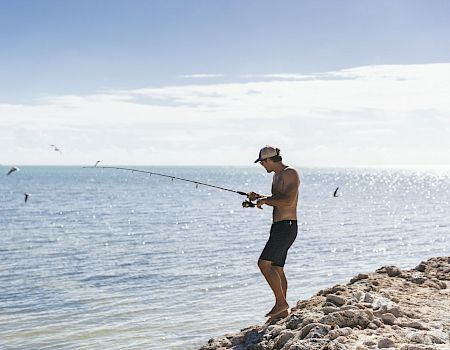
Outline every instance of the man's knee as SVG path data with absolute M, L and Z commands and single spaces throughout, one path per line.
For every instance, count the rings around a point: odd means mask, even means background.
M 264 273 L 269 271 L 272 267 L 272 262 L 270 261 L 259 259 L 258 262 L 258 266 L 261 271 L 262 272 Z
M 277 273 L 281 276 L 284 276 L 284 271 L 283 267 L 277 266 L 273 266 L 273 267 Z

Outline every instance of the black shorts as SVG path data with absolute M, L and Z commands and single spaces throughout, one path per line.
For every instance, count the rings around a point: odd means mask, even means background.
M 272 224 L 270 232 L 270 236 L 263 250 L 259 259 L 268 261 L 272 261 L 272 265 L 283 267 L 285 263 L 288 250 L 295 240 L 297 235 L 297 230 L 298 228 L 296 220 L 282 220 L 284 221 L 279 221 Z

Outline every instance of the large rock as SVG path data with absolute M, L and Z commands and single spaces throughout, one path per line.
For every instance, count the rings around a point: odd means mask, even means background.
M 350 327 L 352 328 L 358 326 L 362 328 L 366 328 L 370 322 L 365 312 L 361 311 L 351 310 L 345 310 L 329 314 L 321 319 L 321 323 L 323 323 L 332 326 L 338 326 L 342 328 L 346 327 Z

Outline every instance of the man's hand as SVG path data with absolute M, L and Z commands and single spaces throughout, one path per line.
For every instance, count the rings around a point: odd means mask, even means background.
M 266 198 L 261 198 L 263 199 L 260 199 L 257 201 L 256 206 L 260 209 L 262 209 L 262 205 L 266 204 Z
M 247 193 L 247 198 L 251 201 L 255 201 L 255 200 L 263 197 L 263 196 L 254 192 L 249 192 L 251 193 Z

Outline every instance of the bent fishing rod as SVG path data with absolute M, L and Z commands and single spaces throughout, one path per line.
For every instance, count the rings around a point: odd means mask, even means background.
M 137 172 L 164 177 L 172 179 L 172 181 L 175 180 L 183 181 L 193 183 L 198 187 L 200 185 L 214 188 L 230 192 L 237 193 L 237 194 L 246 196 L 249 195 L 245 192 L 230 189 L 222 187 L 201 182 L 170 175 L 148 171 L 137 169 L 123 167 L 105 166 L 100 166 L 94 165 L 96 166 L 88 166 L 82 167 L 88 169 L 113 169 L 118 170 L 131 171 L 132 173 Z M 242 203 L 243 208 L 256 207 L 256 204 L 251 201 L 247 199 Z

